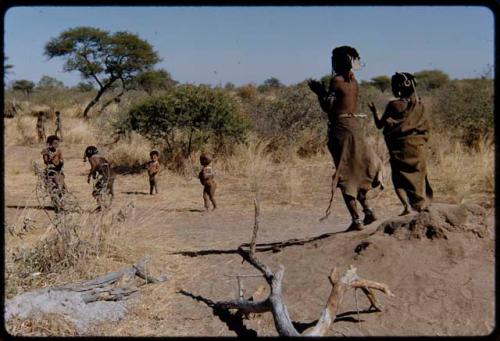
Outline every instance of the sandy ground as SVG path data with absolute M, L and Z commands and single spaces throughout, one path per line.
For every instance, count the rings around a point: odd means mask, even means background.
M 375 231 L 381 222 L 396 216 L 401 210 L 391 185 L 387 183 L 386 190 L 371 204 L 380 219 L 361 232 L 334 234 L 328 238 L 300 246 L 290 246 L 278 252 L 262 252 L 257 255 L 274 269 L 280 264 L 285 265 L 284 297 L 291 316 L 299 329 L 307 327 L 318 318 L 331 289 L 327 278 L 334 265 L 344 270 L 351 264 L 357 267 L 360 277 L 386 283 L 397 297 L 389 298 L 379 296 L 385 307 L 384 312 L 367 313 L 368 301 L 359 291 L 357 298 L 361 321 L 357 320 L 355 292 L 349 291 L 329 335 L 363 336 L 370 335 L 486 335 L 494 329 L 494 237 L 492 212 L 488 212 L 489 232 L 483 238 L 461 231 L 448 232 L 447 239 L 401 239 Z M 112 210 L 118 210 L 133 202 L 134 208 L 126 223 L 118 227 L 121 247 L 126 250 L 124 262 L 132 263 L 147 254 L 152 256 L 151 268 L 169 274 L 170 280 L 165 283 L 145 286 L 141 293 L 141 299 L 121 321 L 101 326 L 94 332 L 107 335 L 222 336 L 249 335 L 276 335 L 271 313 L 252 316 L 248 320 L 229 313 L 214 311 L 201 299 L 223 300 L 237 297 L 236 279 L 225 275 L 257 273 L 250 265 L 242 264 L 240 255 L 231 251 L 250 240 L 253 226 L 253 195 L 249 184 L 236 177 L 220 173 L 217 178 L 219 185 L 217 196 L 219 208 L 215 212 L 203 213 L 202 188 L 196 178 L 183 178 L 164 172 L 159 179 L 160 195 L 148 195 L 148 182 L 145 174 L 119 176 L 115 184 L 115 199 Z M 307 175 L 287 186 L 278 174 L 272 174 L 260 188 L 261 215 L 258 242 L 263 243 L 316 236 L 326 233 L 343 231 L 351 221 L 337 192 L 330 219 L 319 223 L 328 202 L 330 170 L 329 159 L 325 163 L 307 171 Z M 41 161 L 40 151 L 42 147 L 16 147 L 5 148 L 5 216 L 7 224 L 15 223 L 20 216 L 30 215 L 40 227 L 47 223 L 47 217 L 39 207 L 34 194 L 35 178 L 30 169 L 31 160 Z M 66 183 L 83 207 L 90 209 L 94 204 L 86 177 L 89 166 L 82 162 L 83 146 L 64 146 Z M 6 235 L 7 246 L 27 247 L 40 238 L 46 229 L 37 228 L 21 239 Z M 263 299 L 268 289 L 262 278 L 249 278 L 244 280 L 245 294 L 249 296 L 261 288 Z M 191 258 L 178 252 L 208 250 L 206 255 Z M 371 246 L 359 254 L 354 250 L 363 241 L 369 241 Z M 179 293 L 181 289 L 193 296 Z

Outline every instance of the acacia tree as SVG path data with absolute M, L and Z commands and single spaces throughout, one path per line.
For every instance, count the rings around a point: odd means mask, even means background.
M 161 60 L 150 44 L 136 35 L 125 31 L 119 31 L 112 34 L 94 27 L 76 27 L 62 32 L 59 36 L 50 40 L 45 46 L 45 55 L 50 58 L 59 57 L 65 59 L 64 72 L 79 71 L 83 80 L 91 80 L 97 84 L 98 88 L 97 94 L 84 110 L 83 116 L 87 117 L 89 110 L 98 103 L 102 95 L 120 82 L 122 91 L 115 98 L 121 97 L 138 74 L 150 69 Z
M 45 90 L 51 90 L 59 88 L 63 88 L 65 87 L 63 82 L 58 80 L 55 78 L 50 76 L 44 75 L 43 75 L 37 84 L 37 89 Z
M 143 72 L 136 77 L 136 83 L 137 87 L 145 91 L 151 96 L 158 90 L 166 90 L 176 85 L 177 81 L 173 80 L 169 72 L 163 69 L 159 69 L 157 70 L 150 70 Z
M 278 78 L 274 77 L 272 77 L 265 80 L 262 85 L 261 84 L 258 88 L 259 91 L 267 91 L 271 89 L 277 89 L 282 87 L 283 85 Z
M 449 76 L 445 72 L 438 70 L 425 70 L 414 73 L 420 88 L 427 90 L 432 90 L 437 89 L 447 84 L 450 80 Z
M 374 86 L 380 90 L 382 92 L 384 92 L 391 87 L 391 80 L 389 77 L 382 75 L 380 76 L 379 76 L 372 78 L 370 84 Z
M 17 80 L 13 82 L 12 86 L 13 90 L 18 90 L 23 92 L 26 94 L 26 98 L 29 99 L 29 96 L 30 94 L 33 90 L 35 86 L 35 85 L 32 81 L 26 80 Z

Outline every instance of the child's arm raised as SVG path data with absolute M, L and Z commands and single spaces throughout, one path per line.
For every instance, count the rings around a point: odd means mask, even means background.
M 43 160 L 45 165 L 48 165 L 50 161 L 50 158 L 47 150 L 43 150 L 42 153 Z
M 392 102 L 389 102 L 381 118 L 378 117 L 378 114 L 377 109 L 374 103 L 370 102 L 368 105 L 373 115 L 374 120 L 375 124 L 378 129 L 381 129 L 388 124 L 388 119 L 390 119 L 390 116 L 393 111 L 394 113 L 394 101 L 390 101 Z
M 328 93 L 321 82 L 314 80 L 309 80 L 308 83 L 310 90 L 314 92 L 317 96 L 320 104 L 320 106 L 324 112 L 328 113 L 330 108 L 330 104 L 328 100 L 329 95 Z

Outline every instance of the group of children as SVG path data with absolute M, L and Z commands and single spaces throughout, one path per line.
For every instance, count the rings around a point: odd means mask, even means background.
M 383 188 L 381 177 L 382 162 L 380 158 L 367 142 L 358 118 L 367 116 L 356 113 L 359 87 L 352 71 L 358 63 L 360 58 L 358 53 L 353 47 L 341 46 L 332 50 L 332 64 L 333 74 L 328 91 L 320 81 L 310 80 L 308 84 L 310 88 L 318 97 L 320 106 L 328 115 L 328 148 L 332 156 L 336 170 L 332 180 L 332 201 L 335 187 L 340 188 L 348 210 L 353 221 L 346 231 L 360 230 L 377 219 L 367 200 L 367 191 L 377 187 Z M 433 194 L 427 175 L 425 146 L 429 136 L 430 124 L 425 114 L 423 103 L 416 93 L 416 80 L 412 74 L 405 72 L 397 72 L 391 79 L 392 90 L 397 99 L 389 102 L 381 118 L 378 117 L 377 109 L 373 103 L 369 104 L 376 127 L 382 129 L 390 157 L 393 184 L 397 195 L 404 207 L 402 214 L 408 214 L 411 208 L 417 211 L 425 210 L 432 198 Z M 100 156 L 95 146 L 90 146 L 85 150 L 84 161 L 88 160 L 91 166 L 88 178 L 89 183 L 91 176 L 96 179 L 92 195 L 96 198 L 99 210 L 103 204 L 103 195 L 107 194 L 112 200 L 114 175 L 109 163 L 104 157 Z M 60 113 L 56 111 L 56 135 L 52 135 L 47 138 L 48 147 L 42 151 L 43 159 L 47 167 L 46 172 L 52 184 L 56 184 L 63 194 L 65 190 L 62 153 L 58 147 L 61 131 Z M 200 156 L 201 170 L 198 177 L 203 187 L 204 208 L 209 209 L 209 202 L 216 208 L 215 194 L 216 186 L 210 155 L 204 153 Z M 158 184 L 157 177 L 160 171 L 159 152 L 153 149 L 150 154 L 150 160 L 144 166 L 148 173 L 150 194 L 158 193 Z M 40 138 L 44 136 L 43 121 L 43 112 L 40 112 L 37 126 Z M 357 201 L 362 205 L 365 219 L 360 219 L 357 207 Z
M 92 195 L 97 201 L 97 206 L 96 211 L 101 211 L 103 207 L 109 207 L 114 196 L 113 186 L 115 178 L 115 174 L 110 164 L 106 158 L 99 154 L 98 149 L 94 146 L 89 146 L 85 149 L 83 161 L 88 161 L 91 167 L 87 179 L 88 184 L 91 178 L 95 179 Z M 64 160 L 59 144 L 61 140 L 57 135 L 51 135 L 46 139 L 47 147 L 42 150 L 43 161 L 46 166 L 45 173 L 45 179 L 49 190 L 61 199 L 66 191 L 65 178 L 63 170 Z M 207 153 L 203 153 L 200 157 L 200 162 L 202 167 L 199 173 L 199 179 L 203 187 L 203 196 L 205 209 L 209 210 L 209 201 L 211 201 L 214 209 L 216 209 L 215 193 L 216 187 L 216 183 L 214 177 L 214 173 L 211 166 L 211 156 Z M 144 164 L 144 168 L 147 169 L 150 191 L 150 195 L 158 194 L 158 175 L 160 171 L 159 153 L 156 149 L 150 152 L 150 160 Z
M 46 113 L 42 111 L 39 111 L 37 116 L 37 120 L 36 127 L 38 137 L 38 141 L 41 142 L 45 141 L 46 137 L 45 130 L 45 119 Z M 55 111 L 55 117 L 56 115 L 55 123 L 55 127 L 56 127 L 54 135 L 58 137 L 62 143 L 62 140 L 63 142 L 61 115 L 59 111 Z

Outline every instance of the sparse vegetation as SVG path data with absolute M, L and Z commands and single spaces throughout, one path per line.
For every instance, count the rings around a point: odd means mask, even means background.
M 180 334 L 189 332 L 175 330 L 160 321 L 176 315 L 171 298 L 178 294 L 179 283 L 197 278 L 207 278 L 215 265 L 193 269 L 191 261 L 166 258 L 169 252 L 178 249 L 175 226 L 181 213 L 196 212 L 202 203 L 198 181 L 194 178 L 198 170 L 198 157 L 202 151 L 215 152 L 214 167 L 221 182 L 222 215 L 231 210 L 240 210 L 236 220 L 242 221 L 252 197 L 256 194 L 271 212 L 266 218 L 270 222 L 282 207 L 300 208 L 311 211 L 326 203 L 332 168 L 332 160 L 326 148 L 326 115 L 320 110 L 316 97 L 303 82 L 287 86 L 272 77 L 258 87 L 252 84 L 237 87 L 231 82 L 220 88 L 203 85 L 176 84 L 165 70 L 141 70 L 124 94 L 119 80 L 112 82 L 99 100 L 110 104 L 103 113 L 85 121 L 81 116 L 88 104 L 102 88 L 96 89 L 88 79 L 74 87 L 66 87 L 56 79 L 45 75 L 29 92 L 29 100 L 25 89 L 10 85 L 6 90 L 5 113 L 15 101 L 17 115 L 4 119 L 6 151 L 38 157 L 41 145 L 37 143 L 35 113 L 39 110 L 47 111 L 46 132 L 54 131 L 53 110 L 61 111 L 64 130 L 64 149 L 71 178 L 67 183 L 85 204 L 87 211 L 68 217 L 63 226 L 52 224 L 39 209 L 17 211 L 5 220 L 20 225 L 28 218 L 33 218 L 36 228 L 23 234 L 7 235 L 6 252 L 6 298 L 37 288 L 88 278 L 114 270 L 150 251 L 161 255 L 159 263 L 168 267 L 176 279 L 175 285 L 144 290 L 144 302 L 134 307 L 125 323 L 97 327 L 100 335 L 155 335 L 159 330 Z M 477 203 L 489 209 L 494 205 L 493 82 L 490 78 L 451 80 L 440 71 L 422 73 L 418 86 L 433 123 L 429 148 L 429 176 L 438 202 Z M 82 166 L 81 157 L 85 145 L 95 145 L 119 171 L 116 187 L 122 205 L 103 215 L 88 214 L 92 205 L 90 185 L 85 182 L 86 167 Z M 13 318 L 6 324 L 10 334 L 26 336 L 80 336 L 71 322 L 58 315 L 46 315 L 36 319 Z M 18 165 L 26 160 L 20 158 L 19 164 L 6 164 L 7 197 L 15 196 L 16 206 L 22 200 L 32 200 L 33 177 Z M 367 139 L 384 162 L 386 190 L 379 197 L 383 205 L 395 197 L 391 187 L 387 150 L 382 134 L 374 126 L 370 116 L 362 124 Z M 167 167 L 160 177 L 160 196 L 147 199 L 140 190 L 148 184 L 140 166 L 146 162 L 152 149 L 161 150 L 161 160 Z M 367 103 L 372 101 L 382 109 L 390 97 L 386 80 L 382 75 L 360 85 L 359 113 L 367 113 Z M 186 234 L 195 241 L 205 236 L 185 222 Z M 122 204 L 124 199 L 135 198 L 141 206 L 136 217 L 134 203 Z M 274 239 L 278 231 L 262 230 L 263 239 Z M 297 277 L 291 264 L 286 266 L 299 283 L 308 280 Z M 237 224 L 230 228 L 223 226 L 225 235 L 232 235 Z M 332 77 L 326 74 L 321 81 L 327 85 Z M 226 239 L 219 244 L 221 249 L 229 247 Z M 264 324 L 265 319 L 244 322 Z M 203 226 L 203 231 L 218 232 L 210 229 Z M 173 239 L 172 245 L 163 242 Z

